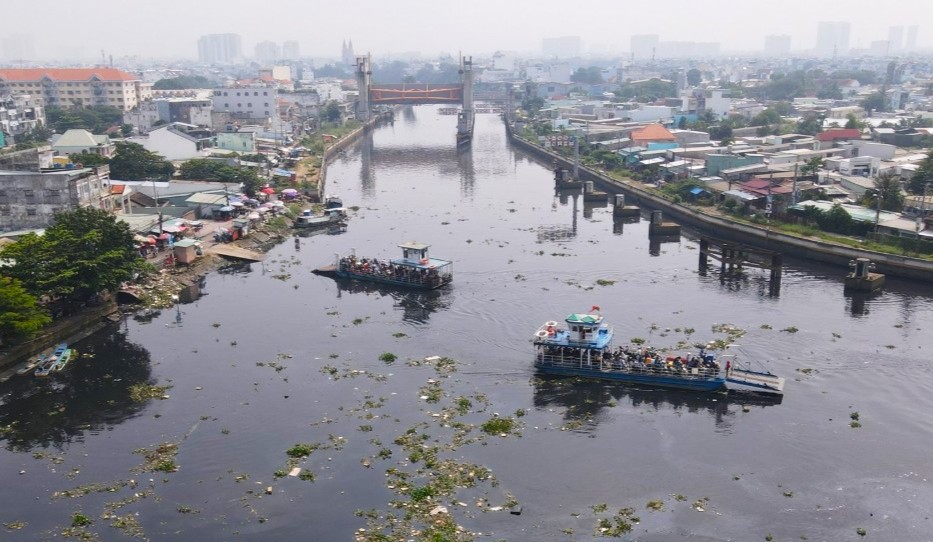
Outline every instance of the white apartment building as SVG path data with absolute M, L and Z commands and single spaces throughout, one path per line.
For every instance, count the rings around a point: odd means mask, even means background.
M 230 113 L 237 117 L 254 119 L 261 118 L 271 118 L 276 112 L 276 90 L 268 86 L 257 86 L 255 87 L 238 87 L 214 89 L 212 93 L 213 111 Z
M 243 58 L 241 40 L 238 34 L 226 33 L 228 34 L 211 34 L 200 37 L 198 41 L 198 57 L 200 62 L 206 64 L 233 64 L 238 62 Z
M 7 68 L 0 70 L 0 95 L 28 93 L 35 97 L 37 103 L 44 107 L 55 106 L 66 108 L 109 105 L 127 112 L 143 101 L 151 97 L 151 84 L 143 82 L 140 77 L 115 68 L 25 68 L 21 69 Z

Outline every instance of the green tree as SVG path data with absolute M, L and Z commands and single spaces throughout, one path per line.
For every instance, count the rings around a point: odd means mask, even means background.
M 900 178 L 896 175 L 892 173 L 886 173 L 876 176 L 873 181 L 875 196 L 880 199 L 880 206 L 882 210 L 898 212 L 903 209 L 905 198 L 902 188 L 902 183 Z
M 52 131 L 41 125 L 20 135 L 15 137 L 16 144 L 15 146 L 16 150 L 23 150 L 37 146 L 47 145 L 52 135 Z
M 797 122 L 796 131 L 801 134 L 814 135 L 822 131 L 824 117 L 817 115 L 812 115 L 804 118 Z
M 199 89 L 210 88 L 214 85 L 208 78 L 196 75 L 194 76 L 182 76 L 171 78 L 160 79 L 154 83 L 152 88 L 155 90 L 169 90 L 192 89 Z
M 910 193 L 917 195 L 922 195 L 926 186 L 933 188 L 933 150 L 931 150 L 926 157 L 920 163 L 918 170 L 912 175 L 907 184 L 907 188 Z
M 192 179 L 210 181 L 217 181 L 242 184 L 244 192 L 252 198 L 259 189 L 261 182 L 256 172 L 250 168 L 235 166 L 230 166 L 221 161 L 205 159 L 195 159 L 184 162 L 179 169 L 179 177 L 183 179 Z
M 342 117 L 342 115 L 338 103 L 334 100 L 329 100 L 321 112 L 321 117 L 324 122 L 339 123 Z
M 800 167 L 800 173 L 805 176 L 812 175 L 816 173 L 819 169 L 823 167 L 824 163 L 823 159 L 820 157 L 814 157 L 804 163 L 804 165 Z
M 849 129 L 860 129 L 863 127 L 863 123 L 860 122 L 853 112 L 847 115 L 847 121 L 844 126 L 844 128 Z
M 71 304 L 81 304 L 101 292 L 114 289 L 123 282 L 131 279 L 142 263 L 135 248 L 133 235 L 126 223 L 116 220 L 115 216 L 103 210 L 92 208 L 80 208 L 76 210 L 58 213 L 43 235 L 28 234 L 15 243 L 6 246 L 0 252 L 0 256 L 14 262 L 4 270 L 9 277 L 19 280 L 33 296 L 48 295 L 54 298 L 61 298 Z
M 702 72 L 698 69 L 694 68 L 686 71 L 686 78 L 688 86 L 698 86 L 702 81 Z
M 49 315 L 38 306 L 36 297 L 30 294 L 17 279 L 5 276 L 0 276 L 0 339 L 3 343 L 20 338 L 29 338 L 46 325 L 52 321 Z
M 63 108 L 55 106 L 51 106 L 45 109 L 49 128 L 57 132 L 61 133 L 69 129 L 84 129 L 96 134 L 103 134 L 109 127 L 122 125 L 123 111 L 113 106 L 98 106 Z
M 85 152 L 71 154 L 69 158 L 73 164 L 81 164 L 85 166 L 98 166 L 110 163 L 107 158 L 95 153 L 84 151 Z
M 765 126 L 777 124 L 781 123 L 781 114 L 776 109 L 769 107 L 764 110 L 753 117 L 750 122 L 750 126 Z
M 572 82 L 588 84 L 599 84 L 604 82 L 600 68 L 595 66 L 591 66 L 586 68 L 580 67 L 572 74 L 570 78 Z
M 879 91 L 871 94 L 861 102 L 861 106 L 868 111 L 885 111 L 885 100 L 883 94 Z
M 110 175 L 112 179 L 119 180 L 140 181 L 154 179 L 170 179 L 174 172 L 174 166 L 159 154 L 149 151 L 139 144 L 128 142 L 116 142 L 116 155 L 110 161 Z

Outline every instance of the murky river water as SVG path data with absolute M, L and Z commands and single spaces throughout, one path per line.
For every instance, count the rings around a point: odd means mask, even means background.
M 920 284 L 893 281 L 883 294 L 871 298 L 843 296 L 840 270 L 789 262 L 779 294 L 770 296 L 765 273 L 723 281 L 696 271 L 697 245 L 691 238 L 652 245 L 644 222 L 614 225 L 611 210 L 553 194 L 550 170 L 509 148 L 499 118 L 480 115 L 471 151 L 458 153 L 454 145 L 455 118 L 426 107 L 406 111 L 337 158 L 328 171 L 329 190 L 358 208 L 345 234 L 311 236 L 275 247 L 263 263 L 208 275 L 200 299 L 148 317 L 132 317 L 77 345 L 86 356 L 47 382 L 21 376 L 1 385 L 0 519 L 12 527 L 2 540 L 51 540 L 81 512 L 95 521 L 88 529 L 108 541 L 124 537 L 102 515 L 130 517 L 151 540 L 350 540 L 366 523 L 355 510 L 390 511 L 395 490 L 386 469 L 414 470 L 397 438 L 411 428 L 441 449 L 440 458 L 490 468 L 496 478 L 442 499 L 460 523 L 488 540 L 587 540 L 598 536 L 597 521 L 630 506 L 640 518 L 629 540 L 804 540 L 855 540 L 860 527 L 874 540 L 933 540 L 933 415 L 933 290 Z M 739 353 L 788 378 L 783 402 L 766 402 L 602 384 L 536 379 L 531 368 L 529 336 L 540 323 L 599 305 L 621 340 L 640 337 L 659 347 L 723 338 L 711 328 L 725 322 L 746 330 Z M 444 292 L 416 293 L 336 282 L 309 272 L 352 247 L 362 256 L 394 257 L 405 239 L 431 243 L 433 256 L 455 260 L 455 284 Z M 165 442 L 178 443 L 177 472 L 138 472 L 144 456 L 132 452 Z M 488 420 L 495 413 L 518 420 L 518 435 L 488 437 L 475 428 L 455 446 L 454 432 Z M 272 475 L 291 466 L 285 451 L 297 443 L 316 443 L 321 447 L 296 464 L 314 473 L 315 481 Z M 168 399 L 134 404 L 128 387 L 140 382 L 171 386 Z M 453 374 L 408 363 L 434 354 L 457 360 Z M 522 505 L 521 515 L 496 510 L 510 495 Z M 56 491 L 85 488 L 85 497 L 55 497 Z M 449 409 L 461 396 L 470 400 L 462 416 Z M 379 360 L 387 351 L 399 357 L 393 364 Z M 659 512 L 645 508 L 654 499 L 664 503 Z M 861 428 L 849 427 L 856 411 Z

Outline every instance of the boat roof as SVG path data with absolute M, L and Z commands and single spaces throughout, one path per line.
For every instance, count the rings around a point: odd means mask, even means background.
M 413 241 L 408 241 L 398 245 L 399 248 L 417 250 L 423 250 L 429 248 L 430 245 Z
M 427 269 L 438 268 L 450 265 L 452 261 L 436 258 L 428 258 L 427 263 L 423 264 L 419 262 L 414 262 L 410 260 L 402 259 L 397 259 L 391 260 L 391 263 L 396 265 L 422 269 Z
M 604 316 L 598 315 L 578 313 L 573 313 L 566 317 L 565 321 L 568 323 L 597 324 L 601 322 Z

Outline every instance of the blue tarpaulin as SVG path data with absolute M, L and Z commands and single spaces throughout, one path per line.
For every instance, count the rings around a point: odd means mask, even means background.
M 275 176 L 290 177 L 296 174 L 294 171 L 286 170 L 287 169 L 275 168 L 272 173 Z
M 695 187 L 690 190 L 691 195 L 698 195 L 707 192 L 707 190 L 703 188 L 699 187 Z

